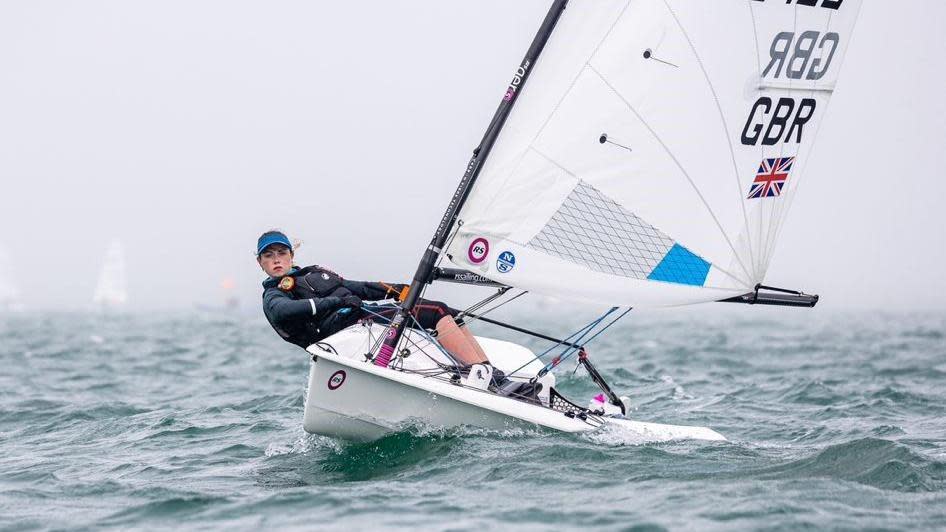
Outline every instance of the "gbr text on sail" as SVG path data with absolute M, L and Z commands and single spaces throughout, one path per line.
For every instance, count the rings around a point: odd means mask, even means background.
M 801 82 L 797 88 L 811 88 L 812 84 L 822 80 L 829 71 L 840 45 L 841 37 L 837 32 L 806 31 L 800 32 L 783 31 L 776 34 L 769 48 L 768 61 L 761 74 L 763 84 L 768 81 Z M 742 145 L 774 145 L 780 142 L 801 144 L 806 124 L 813 118 L 819 101 L 814 97 L 797 98 L 790 96 L 775 97 L 764 95 L 759 97 L 751 107 L 740 138 Z

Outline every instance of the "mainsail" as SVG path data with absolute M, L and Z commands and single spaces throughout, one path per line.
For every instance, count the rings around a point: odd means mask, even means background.
M 125 262 L 123 250 L 120 241 L 113 239 L 106 254 L 104 263 L 93 298 L 93 304 L 104 307 L 122 307 L 127 301 L 127 295 L 125 271 Z
M 455 264 L 498 282 L 539 293 L 616 305 L 669 305 L 716 301 L 752 291 L 764 279 L 787 213 L 806 170 L 854 28 L 861 0 L 570 0 L 537 61 L 523 63 L 519 74 L 532 76 L 524 88 L 513 81 L 505 97 L 516 101 L 460 212 L 447 253 Z

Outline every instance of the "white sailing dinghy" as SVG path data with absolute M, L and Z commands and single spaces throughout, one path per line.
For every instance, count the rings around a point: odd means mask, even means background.
M 788 211 L 806 170 L 855 26 L 861 0 L 556 0 L 508 88 L 392 320 L 355 325 L 314 346 L 303 426 L 307 432 L 366 441 L 415 422 L 446 427 L 465 425 L 501 430 L 513 426 L 536 426 L 577 433 L 608 425 L 620 426 L 648 440 L 725 439 L 709 428 L 644 423 L 627 419 L 627 401 L 613 392 L 586 356 L 588 343 L 632 307 L 724 302 L 813 307 L 819 297 L 762 285 Z M 508 394 L 480 378 L 487 366 L 459 372 L 431 333 L 410 328 L 410 314 L 426 286 L 435 280 L 498 287 L 495 294 L 460 315 L 465 322 L 483 320 L 552 341 L 549 351 L 537 354 L 515 343 L 479 338 L 493 365 L 529 392 Z M 603 304 L 614 308 L 569 338 L 557 339 L 484 317 L 486 304 L 500 304 L 526 292 Z M 551 369 L 574 355 L 603 392 L 586 406 L 570 401 L 557 392 Z M 444 256 L 459 268 L 440 268 Z
M 126 280 L 124 252 L 120 240 L 114 239 L 109 245 L 95 291 L 93 295 L 93 305 L 97 308 L 114 310 L 124 307 L 128 300 Z

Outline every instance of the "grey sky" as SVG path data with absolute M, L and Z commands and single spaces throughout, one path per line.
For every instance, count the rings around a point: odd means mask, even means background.
M 282 2 L 186 1 L 138 2 L 116 1 L 57 2 L 0 0 L 0 244 L 10 255 L 30 307 L 81 306 L 89 302 L 109 239 L 122 238 L 127 256 L 130 299 L 135 308 L 190 306 L 199 299 L 218 304 L 222 278 L 235 276 L 245 305 L 257 304 L 261 276 L 251 253 L 257 234 L 276 226 L 305 241 L 301 262 L 318 262 L 353 278 L 408 279 L 515 68 L 548 7 L 548 0 Z M 945 306 L 946 218 L 943 213 L 946 185 L 938 159 L 946 133 L 943 67 L 946 54 L 946 4 L 933 0 L 882 2 L 867 0 L 808 177 L 792 212 L 767 279 L 770 283 L 821 292 L 826 307 Z

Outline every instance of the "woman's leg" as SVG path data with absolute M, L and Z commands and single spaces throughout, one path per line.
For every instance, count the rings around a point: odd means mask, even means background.
M 484 351 L 466 327 L 460 327 L 452 316 L 445 316 L 438 321 L 436 329 L 438 333 L 437 338 L 443 348 L 456 358 L 458 362 L 467 365 L 485 363 L 489 362 Z
M 453 318 L 458 313 L 441 302 L 425 300 L 421 300 L 415 307 L 415 315 L 418 323 L 425 328 L 437 330 L 437 338 L 441 345 L 462 364 L 469 365 L 489 362 L 484 351 L 467 327 L 460 327 Z

